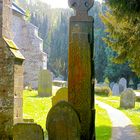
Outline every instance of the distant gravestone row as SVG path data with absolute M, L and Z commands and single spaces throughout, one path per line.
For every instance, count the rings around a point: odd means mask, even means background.
M 127 88 L 127 80 L 125 78 L 121 78 L 118 83 L 113 83 L 115 82 L 110 83 L 110 87 L 112 90 L 113 95 L 118 96 Z

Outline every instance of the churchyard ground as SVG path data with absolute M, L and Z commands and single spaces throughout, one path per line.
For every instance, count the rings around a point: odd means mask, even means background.
M 40 125 L 43 129 L 45 133 L 46 136 L 47 134 L 45 125 L 46 123 L 46 118 L 49 111 L 52 106 L 52 103 L 51 98 L 53 97 L 39 97 L 37 91 L 32 91 L 24 90 L 23 95 L 24 95 L 23 98 L 23 105 L 24 119 L 34 119 L 34 122 Z M 112 125 L 108 116 L 107 112 L 103 109 L 96 105 L 96 134 L 97 140 L 109 140 L 109 139 L 111 136 L 111 125 Z M 58 87 L 53 87 L 53 95 L 55 95 L 56 91 L 60 88 Z

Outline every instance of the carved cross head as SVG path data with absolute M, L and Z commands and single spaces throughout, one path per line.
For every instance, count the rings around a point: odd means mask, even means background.
M 73 8 L 76 12 L 77 13 L 88 13 L 88 12 L 93 5 L 94 4 L 94 0 L 70 0 L 68 1 L 70 8 Z

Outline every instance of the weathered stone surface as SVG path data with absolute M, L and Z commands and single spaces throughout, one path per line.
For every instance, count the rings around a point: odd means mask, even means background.
M 55 96 L 53 97 L 52 98 L 52 106 L 53 106 L 59 102 L 62 101 L 68 101 L 68 88 L 60 88 L 57 92 Z
M 14 108 L 14 104 L 15 98 L 14 100 L 15 94 L 18 96 L 20 96 L 22 99 L 22 84 L 23 76 L 22 78 L 23 71 L 18 71 L 20 68 L 21 70 L 23 69 L 22 64 L 24 58 L 17 47 L 16 46 L 11 39 L 10 33 L 11 23 L 11 8 L 10 10 L 11 4 L 11 0 L 0 0 L 0 140 L 11 140 L 12 138 L 12 128 L 14 121 L 14 112 L 16 109 Z M 19 106 L 20 110 L 22 112 L 22 107 L 23 106 Z M 19 116 L 22 117 L 22 113 L 21 113 L 20 112 Z M 20 81 L 19 83 L 16 81 Z
M 137 85 L 137 89 L 140 90 L 140 83 L 138 84 Z
M 22 123 L 20 124 L 21 123 L 14 125 L 13 130 L 13 139 L 16 140 L 44 140 L 44 135 L 43 130 L 39 125 L 32 123 Z
M 121 78 L 119 81 L 119 86 L 120 84 L 122 88 L 120 92 L 124 91 L 127 87 L 127 80 L 125 78 Z
M 112 89 L 112 92 L 114 96 L 119 96 L 120 94 L 119 84 L 115 83 Z
M 41 69 L 47 69 L 47 54 L 43 52 L 43 41 L 38 35 L 38 28 L 24 19 L 25 13 L 21 14 L 20 13 L 13 10 L 13 18 L 12 27 L 13 37 L 14 41 L 20 49 L 20 50 L 26 59 L 24 62 L 24 87 L 32 85 L 30 86 L 34 89 L 37 89 L 38 87 L 38 75 Z
M 53 85 L 56 86 L 63 87 L 67 87 L 67 81 L 57 80 L 53 80 Z
M 80 140 L 80 129 L 81 131 L 79 119 L 77 114 L 71 105 L 67 102 L 61 101 L 63 102 L 60 102 L 53 107 L 51 109 L 47 117 L 46 127 L 48 131 L 48 136 L 49 140 Z
M 17 123 L 19 123 L 23 121 L 23 92 L 22 94 L 23 90 L 23 66 L 16 64 L 14 68 L 14 124 Z
M 110 86 L 111 90 L 112 89 L 115 83 L 113 82 L 111 82 L 109 86 Z
M 123 108 L 127 109 L 130 108 L 134 108 L 135 106 L 135 94 L 133 90 L 128 88 L 127 90 L 126 88 L 126 90 L 122 92 L 120 99 L 120 107 Z
M 38 95 L 43 97 L 47 97 L 52 96 L 52 75 L 50 71 L 46 70 L 42 70 L 41 72 L 40 70 L 39 76 L 38 91 Z
M 125 90 L 123 86 L 124 85 L 119 84 L 119 92 L 120 94 Z
M 84 1 L 80 0 L 79 1 L 73 0 L 69 0 L 69 5 L 76 11 L 76 15 L 70 18 L 69 37 L 69 56 L 68 71 L 68 100 L 76 110 L 78 113 L 80 117 L 81 123 L 81 140 L 87 140 L 91 139 L 94 134 L 93 129 L 94 124 L 93 121 L 93 113 L 92 111 L 94 104 L 93 81 L 93 51 L 93 18 L 88 16 L 88 11 L 93 4 L 93 0 L 88 0 Z

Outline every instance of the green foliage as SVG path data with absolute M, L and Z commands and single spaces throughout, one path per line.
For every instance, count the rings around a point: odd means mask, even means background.
M 109 84 L 110 82 L 107 76 L 104 81 L 104 83 Z
M 95 61 L 94 59 L 95 69 L 95 76 L 97 80 L 97 81 L 102 82 L 104 81 L 105 67 L 106 69 L 107 61 L 107 56 L 105 51 L 106 47 L 106 45 L 103 41 L 102 38 L 106 36 L 106 33 L 104 31 L 104 26 L 99 16 L 100 13 L 105 11 L 106 7 L 106 6 L 99 3 L 100 2 L 95 1 L 94 7 L 90 10 L 89 14 L 93 16 L 94 18 L 94 57 Z
M 26 20 L 29 21 L 30 21 L 31 17 L 30 10 L 28 8 L 26 11 Z
M 111 96 L 112 94 L 112 93 L 111 89 L 107 86 L 95 86 L 95 94 L 103 96 Z
M 96 139 L 99 140 L 109 140 L 111 137 L 112 128 L 112 124 L 109 117 L 107 112 L 103 109 L 96 105 L 96 123 L 95 121 L 96 127 Z
M 28 3 L 22 0 L 18 0 L 20 6 L 22 6 L 22 7 L 30 10 L 30 20 L 33 24 L 39 28 L 39 36 L 43 39 L 44 43 L 44 50 L 48 55 L 48 69 L 53 72 L 55 76 L 64 77 L 64 80 L 67 80 L 68 62 L 67 55 L 68 57 L 68 33 L 69 17 L 73 14 L 72 10 L 68 9 L 51 9 L 47 4 L 37 0 L 32 1 L 32 3 L 29 1 Z M 96 78 L 98 82 L 103 82 L 105 77 L 107 77 L 111 81 L 116 81 L 122 76 L 129 80 L 131 75 L 130 69 L 128 66 L 128 62 L 125 64 L 115 64 L 111 61 L 112 59 L 110 58 L 113 58 L 117 56 L 104 42 L 102 38 L 107 38 L 108 33 L 105 33 L 104 30 L 105 28 L 99 16 L 99 14 L 103 13 L 104 14 L 107 9 L 106 5 L 105 4 L 101 4 L 97 1 L 95 1 L 94 7 L 90 10 L 89 14 L 94 17 L 94 50 L 95 78 Z
M 140 76 L 140 70 L 139 72 L 140 66 L 140 54 L 139 56 L 140 50 L 139 44 L 140 42 L 140 37 L 139 39 L 140 34 L 139 29 L 140 31 L 140 16 L 133 13 L 138 13 L 137 8 L 131 9 L 133 14 L 131 15 L 127 14 L 129 13 L 127 10 L 129 4 L 130 8 L 132 5 L 131 6 L 130 2 L 122 1 L 122 3 L 118 4 L 113 0 L 110 0 L 109 2 L 111 11 L 105 13 L 102 17 L 102 19 L 104 23 L 106 26 L 106 31 L 108 34 L 108 36 L 103 40 L 108 44 L 106 45 L 110 46 L 113 51 L 117 54 L 113 60 L 113 62 L 117 63 L 118 64 L 123 63 L 127 61 L 129 65 L 136 74 Z M 121 16 L 121 15 L 125 14 L 121 11 L 124 10 L 126 10 L 125 16 Z M 122 6 L 122 10 L 119 10 L 121 6 Z

